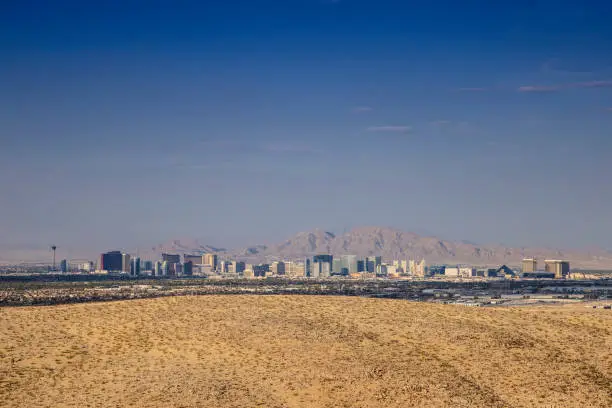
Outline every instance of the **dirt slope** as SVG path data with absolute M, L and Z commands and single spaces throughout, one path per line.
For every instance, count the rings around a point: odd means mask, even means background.
M 583 306 L 512 309 L 483 309 L 362 298 L 279 296 L 203 296 L 30 308 L 0 308 L 0 399 L 2 407 L 255 407 L 565 407 L 611 407 L 612 401 L 612 312 L 600 309 L 588 309 Z

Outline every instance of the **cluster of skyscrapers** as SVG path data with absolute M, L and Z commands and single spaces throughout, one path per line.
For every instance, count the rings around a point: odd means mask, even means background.
M 212 254 L 208 254 L 201 256 L 184 255 L 183 260 L 179 254 L 162 254 L 162 259 L 155 262 L 151 261 L 142 261 L 140 257 L 132 257 L 128 254 L 120 251 L 111 251 L 100 255 L 97 271 L 111 273 L 127 273 L 134 276 L 138 276 L 145 274 L 155 276 L 193 276 L 194 259 L 200 266 L 205 259 L 210 261 L 211 270 L 215 270 L 217 263 L 217 256 Z
M 419 262 L 413 260 L 395 260 L 391 263 L 383 263 L 381 256 L 373 256 L 362 259 L 358 259 L 355 255 L 343 255 L 334 259 L 333 255 L 326 254 L 324 255 L 316 255 L 311 258 L 307 258 L 304 262 L 304 276 L 309 277 L 329 277 L 334 275 L 347 276 L 354 276 L 357 274 L 369 274 L 377 276 L 394 276 L 405 275 L 418 276 L 422 277 L 426 275 L 426 264 L 424 259 Z
M 113 273 L 124 273 L 136 276 L 144 275 L 159 276 L 192 276 L 231 275 L 249 277 L 282 276 L 323 278 L 334 276 L 391 276 L 408 275 L 420 277 L 425 277 L 427 268 L 425 261 L 405 260 L 396 260 L 390 263 L 383 263 L 381 256 L 375 256 L 359 259 L 354 255 L 343 255 L 335 258 L 329 254 L 316 255 L 300 261 L 275 261 L 270 263 L 252 264 L 234 260 L 220 260 L 218 255 L 209 253 L 200 255 L 182 254 L 184 255 L 163 253 L 160 260 L 155 262 L 149 261 L 143 261 L 138 257 L 132 257 L 128 254 L 120 251 L 113 251 L 101 254 L 96 270 L 100 272 Z
M 101 253 L 97 266 L 92 262 L 80 263 L 71 269 L 66 259 L 60 262 L 60 272 L 69 272 L 69 269 L 84 272 L 117 273 L 128 274 L 133 276 L 176 277 L 196 275 L 212 277 L 216 276 L 255 277 L 277 276 L 323 278 L 335 276 L 354 277 L 411 277 L 444 276 L 451 278 L 469 278 L 480 277 L 489 278 L 510 277 L 541 278 L 567 278 L 570 274 L 570 262 L 563 260 L 545 260 L 545 270 L 538 270 L 537 260 L 533 258 L 525 258 L 522 262 L 522 271 L 512 269 L 504 265 L 498 268 L 480 269 L 463 265 L 435 265 L 427 266 L 425 260 L 416 261 L 411 259 L 395 260 L 385 263 L 380 256 L 371 256 L 359 259 L 356 255 L 342 255 L 320 254 L 297 261 L 278 260 L 269 263 L 251 264 L 235 260 L 223 260 L 216 254 L 175 254 L 163 253 L 159 261 L 145 261 L 120 251 Z
M 525 258 L 522 262 L 522 267 L 523 275 L 527 277 L 553 277 L 559 279 L 568 277 L 570 273 L 570 265 L 568 261 L 562 260 L 544 260 L 545 266 L 544 271 L 538 270 L 538 263 L 536 258 Z

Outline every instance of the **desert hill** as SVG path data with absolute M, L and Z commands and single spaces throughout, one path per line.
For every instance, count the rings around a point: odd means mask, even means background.
M 0 399 L 3 407 L 111 407 L 122 406 L 171 407 L 489 407 L 609 407 L 612 400 L 612 315 L 607 310 L 587 308 L 582 305 L 511 309 L 473 308 L 362 298 L 284 296 L 200 296 L 40 307 L 0 308 Z

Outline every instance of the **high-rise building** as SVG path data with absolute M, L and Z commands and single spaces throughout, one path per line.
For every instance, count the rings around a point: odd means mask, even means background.
M 222 274 L 227 273 L 229 273 L 230 266 L 231 262 L 225 261 L 220 261 L 218 264 L 218 272 Z
M 423 258 L 416 266 L 416 271 L 415 275 L 419 277 L 424 277 L 426 274 L 426 268 L 427 270 L 426 263 L 426 262 Z
M 100 271 L 113 272 L 117 272 L 122 271 L 123 267 L 123 259 L 121 251 L 110 251 L 112 252 L 103 253 L 101 254 L 98 268 Z
M 203 255 L 203 264 L 211 267 L 213 271 L 216 271 L 218 267 L 218 256 L 215 254 L 213 254 L 208 253 Z
M 283 276 L 286 274 L 286 266 L 284 262 L 280 261 L 276 262 L 273 262 L 271 266 L 271 271 L 272 275 Z
M 141 259 L 138 257 L 136 257 L 131 260 L 130 274 L 133 276 L 140 276 L 141 272 Z
M 312 257 L 313 264 L 315 262 L 325 262 L 330 264 L 331 266 L 333 263 L 333 255 L 327 254 L 319 254 Z
M 358 273 L 365 272 L 365 261 L 363 260 L 358 260 L 357 263 L 357 271 Z
M 180 263 L 181 262 L 180 255 L 176 254 L 172 254 L 162 253 L 162 261 L 166 261 L 170 264 Z
M 125 253 L 123 253 L 122 256 L 122 266 L 121 271 L 125 273 L 130 273 L 131 262 L 131 258 L 129 254 Z
M 239 261 L 234 261 L 236 262 L 232 262 L 233 270 L 234 273 L 238 274 L 242 274 L 244 271 L 246 266 L 245 262 Z
M 413 276 L 416 276 L 417 272 L 416 261 L 411 259 L 409 261 L 409 274 Z
M 142 270 L 148 271 L 152 271 L 154 269 L 154 265 L 152 261 L 144 261 L 142 264 Z
M 343 264 L 342 259 L 334 259 L 332 265 L 332 273 L 336 275 L 341 275 L 343 271 Z
M 376 274 L 377 275 L 381 276 L 385 276 L 387 275 L 388 265 L 384 264 L 379 264 L 381 265 L 377 265 Z
M 294 263 L 292 276 L 299 277 L 304 277 L 305 275 L 305 265 L 302 263 Z
M 357 273 L 357 260 L 355 255 L 342 255 L 341 257 L 342 263 L 342 267 L 348 272 L 346 275 L 354 273 Z
M 60 261 L 60 270 L 63 274 L 64 273 L 68 272 L 68 263 L 66 259 L 64 259 Z
M 192 261 L 188 261 L 183 264 L 183 274 L 186 276 L 192 276 L 193 274 L 193 263 Z
M 325 278 L 331 276 L 331 264 L 328 262 L 313 262 L 311 266 L 311 272 L 310 277 L 317 278 Z
M 286 276 L 295 277 L 304 276 L 304 269 L 303 264 L 291 261 L 288 261 L 284 262 L 285 266 L 285 274 Z
M 161 270 L 160 276 L 164 276 L 165 277 L 170 275 L 170 265 L 168 261 L 162 261 L 161 263 L 161 267 L 160 272 Z
M 270 265 L 266 264 L 261 264 L 259 265 L 253 265 L 253 272 L 255 277 L 264 277 L 268 273 L 270 269 Z
M 192 262 L 193 265 L 200 265 L 204 264 L 204 256 L 200 255 L 194 255 L 184 254 L 183 257 L 183 263 Z
M 547 272 L 554 273 L 556 279 L 559 279 L 568 277 L 570 273 L 570 265 L 568 261 L 560 260 L 545 260 L 545 271 Z
M 156 261 L 154 265 L 153 272 L 153 276 L 154 276 L 158 277 L 162 275 L 162 264 L 160 261 Z
M 304 261 L 304 276 L 306 277 L 310 277 L 312 272 L 312 262 L 310 258 L 306 258 Z
M 309 277 L 314 278 L 319 278 L 321 269 L 320 262 L 312 262 L 312 264 L 310 266 L 310 270 Z
M 365 262 L 365 264 L 366 272 L 375 273 L 377 272 L 378 266 L 382 264 L 382 257 L 380 256 L 375 256 L 373 257 L 366 257 Z
M 536 272 L 537 270 L 537 260 L 533 258 L 526 258 L 522 260 L 522 271 L 523 273 L 528 272 Z
M 179 262 L 180 263 L 174 263 L 171 267 L 171 275 L 178 276 L 182 276 L 183 274 L 183 264 Z

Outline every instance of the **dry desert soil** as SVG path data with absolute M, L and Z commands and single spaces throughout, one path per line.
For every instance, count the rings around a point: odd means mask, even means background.
M 476 308 L 363 298 L 302 296 L 198 296 L 40 307 L 0 308 L 0 407 L 453 407 L 612 407 L 612 313 L 608 310 L 587 308 L 583 305 L 522 308 Z

